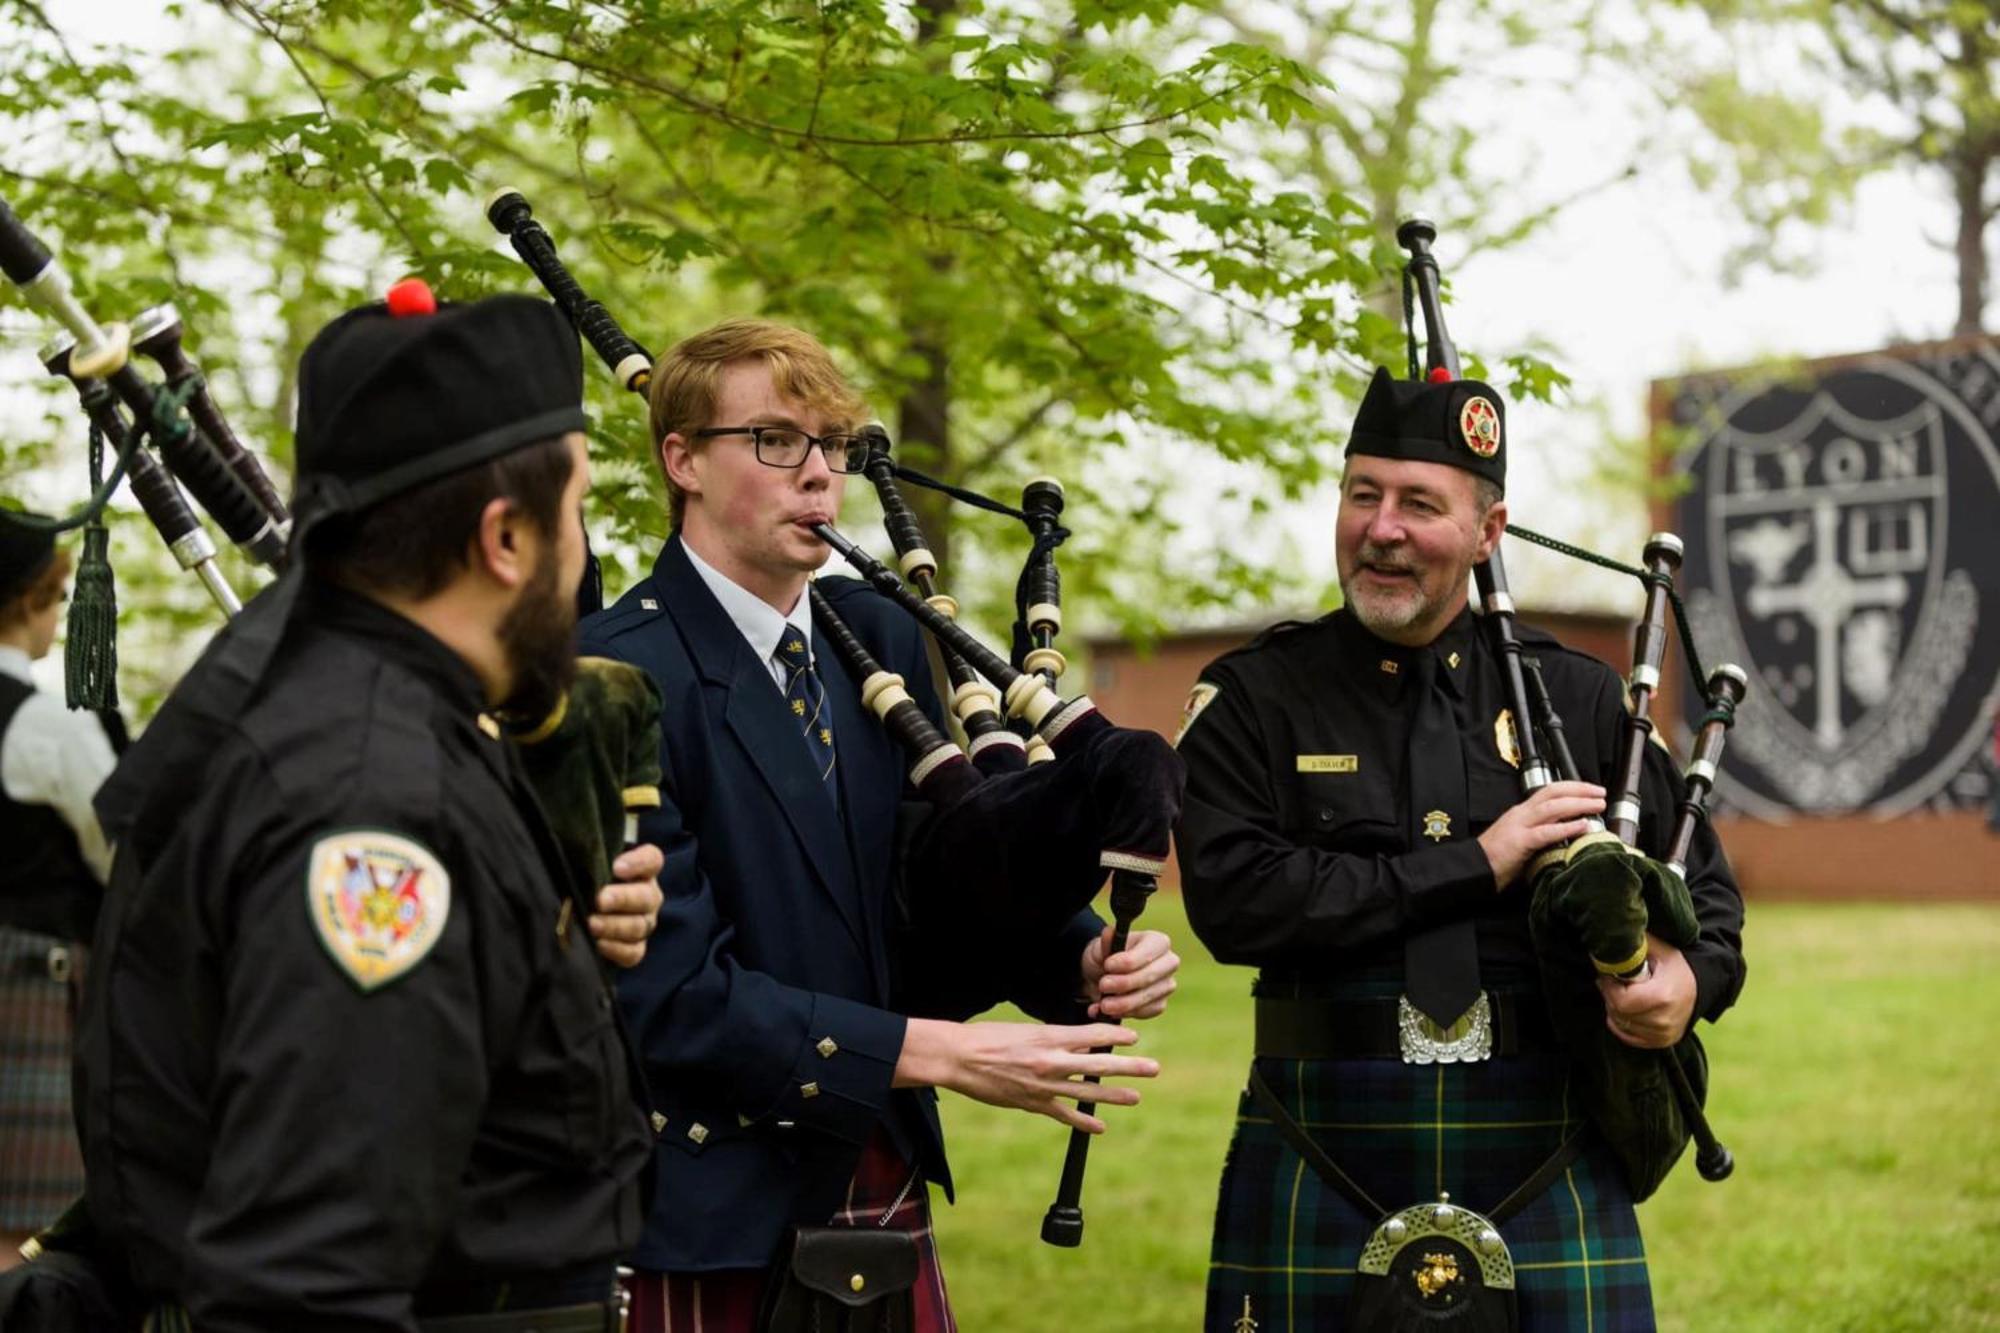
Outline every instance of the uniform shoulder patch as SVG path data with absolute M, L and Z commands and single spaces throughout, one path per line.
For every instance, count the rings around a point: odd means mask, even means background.
M 1220 686 L 1204 681 L 1195 685 L 1187 700 L 1172 742 L 1177 747 L 1201 713 L 1220 692 Z
M 377 829 L 346 830 L 320 839 L 309 854 L 307 874 L 307 910 L 324 949 L 364 993 L 373 991 L 403 975 L 424 959 L 442 935 L 451 905 L 450 877 L 434 852 L 409 838 Z

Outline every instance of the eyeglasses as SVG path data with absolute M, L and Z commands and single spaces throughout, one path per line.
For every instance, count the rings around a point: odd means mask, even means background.
M 813 446 L 819 447 L 829 469 L 835 472 L 853 474 L 862 472 L 868 456 L 868 442 L 858 435 L 843 433 L 815 436 L 797 428 L 777 426 L 756 426 L 732 428 L 707 428 L 693 431 L 693 438 L 700 439 L 744 435 L 752 436 L 757 461 L 771 467 L 791 469 L 803 466 Z

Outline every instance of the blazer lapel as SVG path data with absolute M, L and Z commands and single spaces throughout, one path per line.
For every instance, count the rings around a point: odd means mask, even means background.
M 845 827 L 858 886 L 882 886 L 890 884 L 884 855 L 893 855 L 894 839 L 859 837 L 861 830 L 895 829 L 900 798 L 901 750 L 887 738 L 879 721 L 861 705 L 860 684 L 834 652 L 828 651 L 816 653 L 816 662 L 825 687 L 834 729 L 837 760 L 835 775 L 840 785 Z M 887 961 L 883 917 L 889 894 L 887 889 L 861 892 L 857 894 L 868 927 L 869 955 L 879 989 L 886 995 Z M 885 781 L 883 748 L 891 751 L 886 761 L 890 771 Z M 825 635 L 816 635 L 816 644 L 825 647 Z
M 871 937 L 857 887 L 845 832 L 798 726 L 766 665 L 754 659 L 747 641 L 714 598 L 675 538 L 667 544 L 656 567 L 655 579 L 672 614 L 689 628 L 687 643 L 705 679 L 726 689 L 723 720 L 768 790 L 803 849 L 816 879 L 831 898 L 850 932 L 872 960 Z M 836 715 L 836 754 L 843 719 Z

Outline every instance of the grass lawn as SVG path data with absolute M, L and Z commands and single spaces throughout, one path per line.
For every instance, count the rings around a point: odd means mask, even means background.
M 1705 1032 L 1717 1073 L 1710 1119 L 1739 1162 L 1735 1176 L 1721 1185 L 1701 1181 L 1688 1158 L 1642 1213 L 1662 1328 L 1703 1333 L 1707 1330 L 2000 1330 L 2000 979 L 2000 909 L 1957 906 L 1753 906 L 1749 926 L 1750 986 L 1723 1024 Z M 967 1333 L 1198 1329 L 1216 1184 L 1249 1051 L 1249 970 L 1217 966 L 1189 933 L 1177 899 L 1157 898 L 1148 922 L 1171 932 L 1184 959 L 1182 987 L 1164 1021 L 1145 1026 L 1141 1048 L 1165 1066 L 1140 1108 L 1110 1110 L 1111 1132 L 1094 1143 L 1084 1199 L 1086 1234 L 1081 1250 L 1055 1250 L 1037 1239 L 1058 1176 L 1067 1132 L 1053 1121 L 948 1098 L 945 1110 L 961 1203 L 936 1209 L 946 1275 Z

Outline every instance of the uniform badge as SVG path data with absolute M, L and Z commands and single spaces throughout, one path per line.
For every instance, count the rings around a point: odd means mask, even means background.
M 1202 712 L 1219 692 L 1219 686 L 1206 682 L 1201 682 L 1194 687 L 1186 701 L 1183 712 L 1172 742 L 1176 747 Z
M 1504 708 L 1495 716 L 1494 731 L 1496 747 L 1500 756 L 1518 770 L 1522 761 L 1515 721 L 1511 709 Z
M 1481 458 L 1492 458 L 1499 450 L 1501 442 L 1501 428 L 1499 415 L 1492 402 L 1481 396 L 1474 395 L 1467 400 L 1461 410 L 1459 421 L 1461 432 L 1466 446 Z
M 1432 810 L 1424 815 L 1423 835 L 1439 842 L 1451 836 L 1450 829 L 1450 814 L 1441 810 Z
M 377 830 L 352 830 L 320 839 L 309 854 L 306 886 L 309 915 L 327 953 L 365 993 L 379 988 L 410 970 L 428 954 L 442 934 L 451 903 L 449 875 L 431 850 L 407 838 Z

